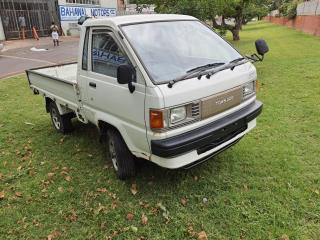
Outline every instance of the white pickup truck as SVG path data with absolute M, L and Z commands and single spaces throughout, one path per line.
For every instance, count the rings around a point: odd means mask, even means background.
M 45 96 L 46 110 L 50 113 L 53 125 L 60 132 L 67 133 L 72 130 L 72 117 L 84 123 L 92 123 L 98 127 L 101 137 L 107 141 L 108 151 L 115 170 L 121 180 L 135 175 L 135 157 L 147 160 L 169 169 L 188 168 L 206 160 L 238 142 L 242 137 L 256 126 L 256 119 L 262 110 L 262 103 L 256 100 L 256 70 L 252 63 L 262 59 L 268 48 L 264 40 L 257 40 L 256 45 L 259 55 L 255 54 L 248 57 L 243 56 L 229 44 L 207 26 L 193 17 L 180 15 L 162 15 L 158 14 L 114 17 L 97 19 L 80 19 L 81 31 L 78 62 L 76 63 L 26 70 L 30 87 L 34 93 Z

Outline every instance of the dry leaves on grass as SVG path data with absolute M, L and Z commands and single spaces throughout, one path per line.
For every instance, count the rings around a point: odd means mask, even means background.
M 15 196 L 20 197 L 22 197 L 23 193 L 22 195 L 22 192 L 15 192 Z
M 71 181 L 71 177 L 69 175 L 65 177 L 65 180 L 69 182 Z
M 130 189 L 132 194 L 135 195 L 138 193 L 137 186 L 137 185 L 138 184 L 134 183 L 132 184 Z
M 180 201 L 183 206 L 186 206 L 187 204 L 187 199 L 185 198 L 181 198 L 181 200 Z
M 4 199 L 5 197 L 5 193 L 6 192 L 2 191 L 0 193 L 0 200 Z
M 47 236 L 47 240 L 52 240 L 58 238 L 62 235 L 62 233 L 56 230 L 54 231 Z
M 283 240 L 289 240 L 289 236 L 285 234 L 284 234 L 278 239 Z
M 148 220 L 147 216 L 143 213 L 141 219 L 142 226 L 143 225 L 147 225 L 148 221 Z
M 208 240 L 208 239 L 207 235 L 205 231 L 202 231 L 198 233 L 198 238 L 196 239 L 201 240 Z
M 96 191 L 101 193 L 105 193 L 108 192 L 106 188 L 97 188 Z
M 73 208 L 65 218 L 65 220 L 72 222 L 73 222 L 77 221 L 78 217 L 78 216 L 75 210 Z
M 133 220 L 134 216 L 134 214 L 132 213 L 128 213 L 126 217 L 127 220 L 129 221 Z

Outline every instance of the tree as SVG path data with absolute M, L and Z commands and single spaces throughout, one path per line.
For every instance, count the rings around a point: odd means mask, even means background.
M 267 15 L 267 7 L 262 0 L 156 0 L 154 1 L 157 6 L 156 11 L 160 12 L 171 13 L 177 13 L 191 15 L 196 17 L 202 20 L 210 20 L 212 24 L 215 29 L 224 30 L 228 30 L 232 33 L 234 41 L 240 40 L 240 36 L 239 34 L 243 23 L 245 23 L 254 17 L 261 17 Z M 220 16 L 220 21 L 217 21 L 217 16 Z

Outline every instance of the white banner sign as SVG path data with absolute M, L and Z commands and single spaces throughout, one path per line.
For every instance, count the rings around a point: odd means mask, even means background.
M 116 16 L 116 8 L 93 7 L 72 6 L 67 6 L 61 5 L 59 6 L 60 20 L 63 21 L 77 21 L 81 16 L 98 17 L 103 17 Z

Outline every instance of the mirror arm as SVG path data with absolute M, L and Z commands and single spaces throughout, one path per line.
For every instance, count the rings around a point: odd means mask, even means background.
M 262 62 L 264 58 L 264 55 L 261 56 L 261 57 L 256 54 L 252 54 L 251 56 L 246 55 L 246 58 L 252 61 L 253 62 L 258 62 L 258 61 Z
M 129 90 L 131 94 L 134 92 L 136 87 L 135 86 L 133 82 L 129 82 L 128 85 Z

